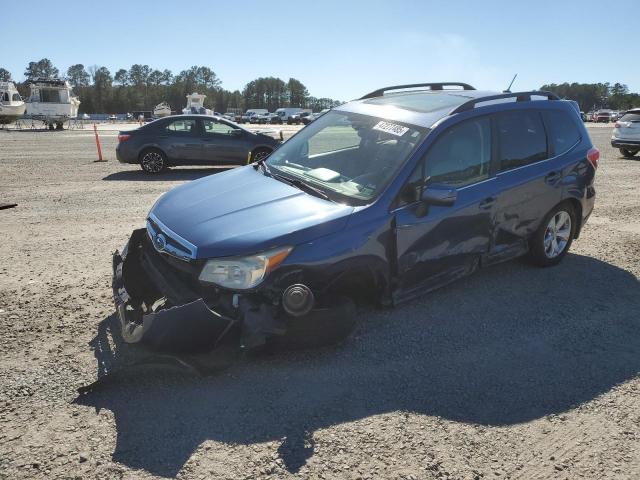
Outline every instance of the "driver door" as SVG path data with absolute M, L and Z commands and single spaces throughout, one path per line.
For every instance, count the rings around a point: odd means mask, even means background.
M 488 253 L 494 214 L 496 180 L 491 171 L 492 145 L 491 122 L 488 116 L 465 121 L 451 127 L 440 134 L 412 175 L 403 193 L 403 204 L 395 211 L 397 256 L 397 273 L 399 281 L 394 300 L 401 301 L 417 294 L 437 288 L 471 272 L 478 266 L 481 256 Z M 430 204 L 428 200 L 421 200 L 433 192 L 451 191 L 455 199 L 451 205 L 445 206 Z
M 228 123 L 211 119 L 202 119 L 203 128 L 202 135 L 202 163 L 230 164 L 231 165 L 243 165 L 247 163 L 249 147 L 246 132 L 238 127 Z

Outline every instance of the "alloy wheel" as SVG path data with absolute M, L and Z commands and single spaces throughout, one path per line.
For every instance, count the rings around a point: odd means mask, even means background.
M 143 155 L 141 163 L 144 170 L 150 173 L 159 173 L 164 167 L 164 160 L 162 156 L 159 152 L 148 152 Z
M 572 228 L 571 217 L 566 211 L 560 210 L 551 218 L 546 228 L 544 238 L 544 247 L 545 255 L 550 259 L 558 257 L 565 250 L 570 238 Z

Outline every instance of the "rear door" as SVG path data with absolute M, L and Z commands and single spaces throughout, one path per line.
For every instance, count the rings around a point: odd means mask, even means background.
M 203 146 L 201 159 L 202 163 L 226 164 L 237 165 L 247 163 L 249 148 L 249 140 L 246 131 L 232 124 L 212 119 L 203 119 L 202 141 Z
M 179 118 L 174 120 L 169 121 L 159 134 L 159 144 L 167 155 L 172 163 L 181 164 L 197 163 L 201 156 L 201 146 L 198 131 L 197 120 L 189 118 L 183 119 Z
M 544 216 L 562 199 L 562 168 L 557 159 L 551 158 L 551 148 L 549 144 L 541 111 L 532 109 L 503 112 L 495 115 L 495 136 L 497 144 L 497 195 L 495 228 L 490 255 L 485 259 L 486 263 L 493 263 L 515 257 L 527 251 L 529 238 L 536 230 Z
M 429 206 L 425 212 L 423 203 L 419 201 L 406 203 L 395 211 L 396 230 L 397 264 L 399 281 L 397 301 L 417 293 L 439 287 L 473 271 L 479 263 L 481 257 L 488 253 L 494 213 L 496 180 L 491 174 L 492 142 L 490 117 L 479 117 L 457 124 L 440 134 L 412 175 L 404 191 L 413 191 L 415 185 L 417 198 L 422 184 L 427 187 L 456 189 L 456 202 L 450 206 Z

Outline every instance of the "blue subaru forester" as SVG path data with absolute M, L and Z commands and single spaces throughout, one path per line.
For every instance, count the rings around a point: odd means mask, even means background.
M 150 210 L 146 228 L 134 231 L 127 245 L 113 256 L 113 292 L 125 342 L 141 342 L 159 350 L 208 350 L 226 340 L 247 348 L 287 339 L 314 345 L 348 331 L 354 320 L 354 299 L 371 298 L 381 305 L 393 305 L 439 287 L 486 266 L 525 255 L 541 267 L 559 264 L 591 213 L 595 200 L 594 179 L 599 157 L 574 106 L 548 92 L 495 93 L 479 91 L 464 83 L 432 83 L 386 87 L 327 112 L 275 150 L 266 160 L 190 182 L 165 193 Z

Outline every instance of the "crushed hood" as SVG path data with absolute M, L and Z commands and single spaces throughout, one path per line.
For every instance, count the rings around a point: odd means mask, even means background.
M 164 225 L 197 247 L 197 258 L 206 258 L 254 253 L 274 247 L 302 243 L 342 230 L 354 208 L 316 197 L 264 174 L 250 166 L 245 166 L 206 177 L 174 188 L 160 198 L 151 211 Z

